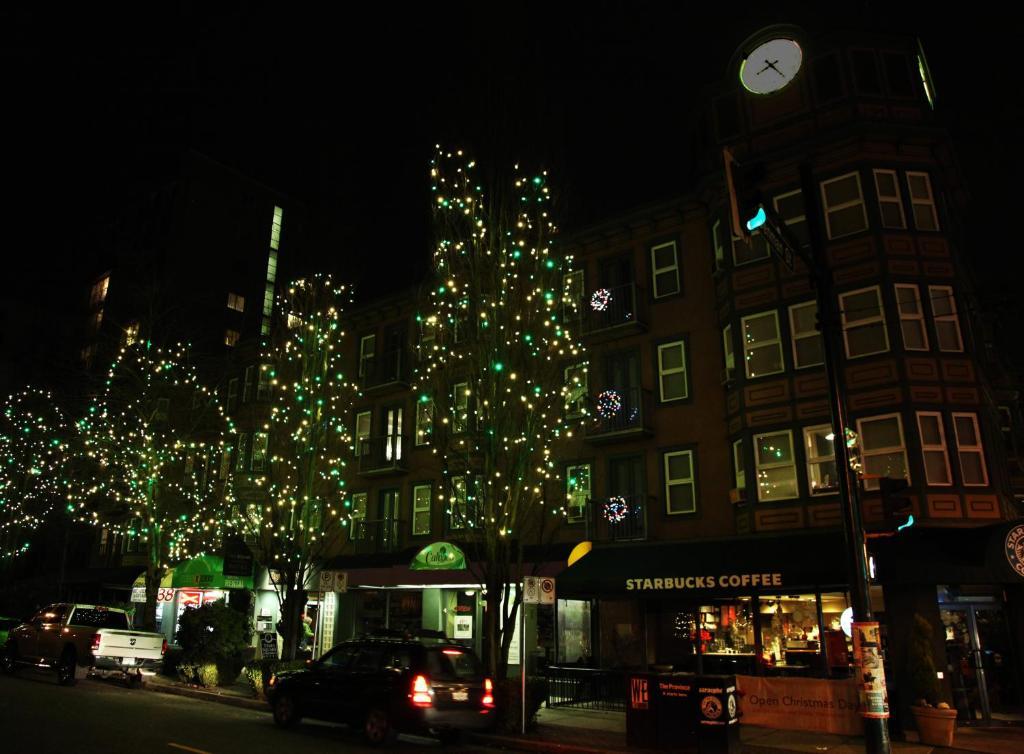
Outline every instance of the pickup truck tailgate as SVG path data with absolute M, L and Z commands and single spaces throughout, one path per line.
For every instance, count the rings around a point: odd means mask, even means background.
M 93 653 L 98 656 L 131 657 L 139 659 L 158 659 L 162 658 L 163 635 L 154 633 L 111 629 L 104 628 L 98 631 L 101 638 L 100 647 Z

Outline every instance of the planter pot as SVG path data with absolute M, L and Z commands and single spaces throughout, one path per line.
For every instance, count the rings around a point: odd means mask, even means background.
M 953 709 L 943 709 L 928 707 L 912 706 L 911 710 L 920 736 L 921 743 L 937 746 L 950 747 L 953 743 L 957 711 Z

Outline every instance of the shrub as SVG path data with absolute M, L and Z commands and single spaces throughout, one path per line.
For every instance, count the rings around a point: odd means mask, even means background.
M 178 675 L 178 668 L 183 660 L 183 650 L 179 647 L 170 647 L 164 655 L 161 674 L 166 676 L 173 677 Z
M 933 626 L 919 614 L 915 613 L 908 643 L 907 654 L 908 677 L 915 705 L 923 700 L 932 705 L 937 703 L 940 691 L 932 649 Z
M 246 664 L 243 671 L 252 692 L 256 698 L 262 698 L 264 690 L 270 677 L 274 673 L 306 667 L 306 662 L 300 659 L 291 661 L 273 660 L 257 660 Z
M 509 678 L 497 684 L 496 692 L 497 712 L 497 725 L 501 731 L 518 732 L 521 725 L 521 709 L 520 705 L 521 687 L 521 681 L 517 678 Z M 526 689 L 527 708 L 526 725 L 528 731 L 536 726 L 536 714 L 547 697 L 547 680 L 542 677 L 528 677 Z
M 196 608 L 185 610 L 181 616 L 177 638 L 183 649 L 183 659 L 189 663 L 199 665 L 214 664 L 215 672 L 205 671 L 206 680 L 217 677 L 223 685 L 231 684 L 237 679 L 243 665 L 243 658 L 249 647 L 252 631 L 248 617 L 236 610 L 229 608 L 222 600 Z M 210 684 L 203 680 L 202 685 L 216 685 L 216 681 Z
M 199 684 L 204 687 L 213 687 L 218 685 L 219 679 L 218 666 L 214 663 L 203 663 L 198 666 L 196 672 L 196 677 Z

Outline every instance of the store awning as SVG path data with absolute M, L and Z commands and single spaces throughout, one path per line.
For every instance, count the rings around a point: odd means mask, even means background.
M 891 537 L 870 541 L 870 549 L 875 558 L 877 580 L 884 584 L 1024 584 L 1024 518 L 1019 520 L 972 528 L 956 527 L 941 528 L 913 527 Z
M 838 532 L 808 532 L 791 535 L 747 537 L 686 542 L 598 545 L 556 577 L 559 596 L 599 597 L 612 596 L 651 597 L 720 596 L 759 593 L 785 593 L 829 587 L 842 587 L 846 582 L 843 536 Z
M 175 588 L 226 589 L 253 589 L 253 577 L 225 576 L 223 572 L 223 558 L 215 555 L 205 555 L 197 557 L 175 566 L 170 585 Z

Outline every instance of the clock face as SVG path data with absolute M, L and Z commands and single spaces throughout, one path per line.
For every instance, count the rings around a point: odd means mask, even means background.
M 758 94 L 766 94 L 780 90 L 789 84 L 799 71 L 802 60 L 802 50 L 795 40 L 784 38 L 777 38 L 763 42 L 747 55 L 742 62 L 739 75 L 741 83 L 748 91 Z

